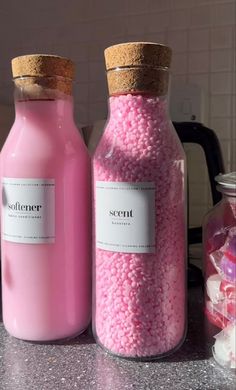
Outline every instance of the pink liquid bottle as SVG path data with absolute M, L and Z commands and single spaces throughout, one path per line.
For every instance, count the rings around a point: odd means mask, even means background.
M 95 220 L 93 330 L 97 342 L 105 349 L 113 354 L 123 357 L 143 360 L 162 357 L 175 351 L 184 341 L 186 330 L 186 240 L 185 159 L 183 149 L 168 116 L 168 89 L 171 49 L 163 45 L 137 42 L 116 45 L 105 49 L 105 55 L 109 92 L 110 115 L 102 137 L 93 157 L 93 176 Z
M 8 332 L 17 338 L 34 341 L 46 341 L 74 337 L 86 329 L 90 320 L 91 296 L 89 243 L 90 235 L 90 162 L 86 148 L 75 125 L 73 116 L 72 80 L 74 76 L 74 64 L 69 60 L 61 57 L 48 55 L 27 55 L 13 59 L 12 66 L 15 88 L 15 121 L 2 150 L 1 157 L 2 203 L 2 228 L 1 232 L 3 321 Z

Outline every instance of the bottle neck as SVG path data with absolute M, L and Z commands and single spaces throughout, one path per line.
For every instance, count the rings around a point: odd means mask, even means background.
M 223 194 L 223 199 L 228 202 L 235 205 L 236 208 L 236 193 L 228 194 L 223 193 L 222 196 Z
M 68 123 L 73 122 L 73 97 L 69 96 L 64 99 L 35 99 L 25 100 L 15 99 L 15 106 L 16 120 L 22 120 L 36 124 L 40 125 L 44 125 L 47 123 L 61 125 L 64 123 Z
M 131 112 L 135 112 L 138 116 L 139 115 L 148 119 L 155 120 L 159 117 L 168 118 L 168 95 L 163 96 L 159 96 L 143 94 L 119 94 L 121 95 L 109 96 L 109 105 L 110 117 L 115 118 L 120 122 L 123 118 L 127 118 L 127 115 L 130 115 Z
M 24 77 L 14 79 L 15 86 L 15 90 L 14 94 L 15 102 L 16 120 L 22 120 L 36 124 L 41 126 L 47 123 L 50 124 L 60 125 L 64 122 L 67 123 L 73 121 L 73 109 L 72 86 L 71 80 L 60 77 L 47 77 L 28 76 Z

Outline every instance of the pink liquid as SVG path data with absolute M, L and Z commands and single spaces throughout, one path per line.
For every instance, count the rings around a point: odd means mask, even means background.
M 2 272 L 3 318 L 5 327 L 11 335 L 22 339 L 40 341 L 60 339 L 73 336 L 83 331 L 87 326 L 90 320 L 90 258 L 89 254 L 90 220 L 89 210 L 90 204 L 90 163 L 86 148 L 73 122 L 72 105 L 71 100 L 36 101 L 16 102 L 16 119 L 1 153 L 1 170 L 2 177 L 18 178 L 50 178 L 55 179 L 55 244 L 30 244 L 9 242 L 2 239 Z
M 94 187 L 97 181 L 116 182 L 154 182 L 156 187 L 155 196 L 155 237 L 156 253 L 122 253 L 96 248 L 95 259 L 95 299 L 93 324 L 95 336 L 100 344 L 112 353 L 122 356 L 140 358 L 162 356 L 175 350 L 183 341 L 185 334 L 186 315 L 185 304 L 186 298 L 185 279 L 186 239 L 184 173 L 184 154 L 180 143 L 168 119 L 166 109 L 167 103 L 156 97 L 147 97 L 139 95 L 122 95 L 110 98 L 110 118 L 101 140 L 96 150 L 93 161 Z

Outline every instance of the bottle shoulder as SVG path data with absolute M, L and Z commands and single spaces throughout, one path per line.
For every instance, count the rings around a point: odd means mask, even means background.
M 86 147 L 78 129 L 75 125 L 65 126 L 53 126 L 50 128 L 41 129 L 33 126 L 26 126 L 23 124 L 19 124 L 15 122 L 10 130 L 2 149 L 1 153 L 2 155 L 9 154 L 25 154 L 29 155 L 33 154 L 36 155 L 50 152 L 52 153 L 59 152 L 65 154 L 75 153 L 76 151 L 86 153 Z
M 75 128 L 75 132 L 74 136 L 68 136 L 63 139 L 55 140 L 51 137 L 43 137 L 43 139 L 39 138 L 34 142 L 30 139 L 26 140 L 8 139 L 3 148 L 1 154 L 1 173 L 3 176 L 18 177 L 32 177 L 30 176 L 44 177 L 45 175 L 49 177 L 57 175 L 68 174 L 77 176 L 89 170 L 90 164 L 90 160 L 89 155 L 82 139 Z
M 210 210 L 205 214 L 203 222 L 206 223 L 217 215 L 224 211 L 225 204 L 225 200 L 223 199 L 220 200 L 220 201 L 210 208 Z
M 204 217 L 203 220 L 203 230 L 206 231 L 210 228 L 209 227 L 213 230 L 218 231 L 220 226 L 220 229 L 227 229 L 232 225 L 234 225 L 235 221 L 234 209 L 231 204 L 227 200 L 227 198 L 222 198 L 220 202 L 219 202 L 210 209 Z

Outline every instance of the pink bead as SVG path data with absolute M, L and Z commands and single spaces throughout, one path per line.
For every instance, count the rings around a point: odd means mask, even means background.
M 181 201 L 183 193 L 183 174 L 177 162 L 183 160 L 182 150 L 172 133 L 166 113 L 166 102 L 159 99 L 130 94 L 110 98 L 110 119 L 93 159 L 94 181 L 152 181 L 156 183 L 156 254 L 118 253 L 96 249 L 95 267 L 96 275 L 95 289 L 96 301 L 94 324 L 98 341 L 107 349 L 116 354 L 129 357 L 148 357 L 164 354 L 175 348 L 181 341 L 184 335 L 185 321 L 185 233 L 183 212 L 184 206 Z M 104 164 L 103 158 L 111 150 L 110 156 Z

